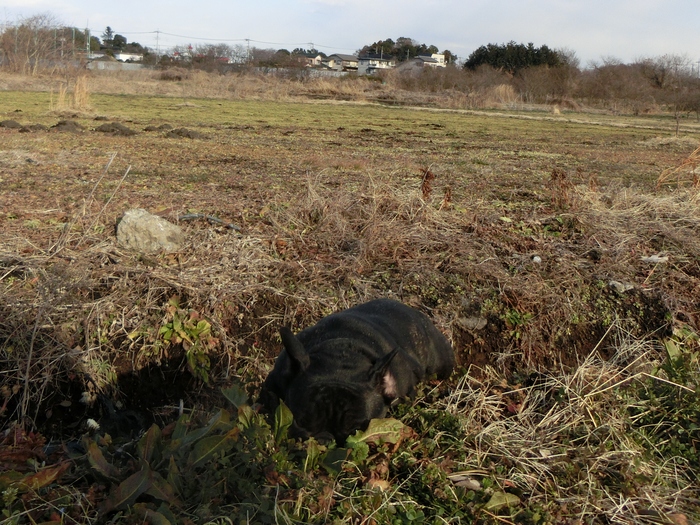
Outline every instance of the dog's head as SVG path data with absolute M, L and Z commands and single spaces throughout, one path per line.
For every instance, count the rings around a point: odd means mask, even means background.
M 389 367 L 397 352 L 398 348 L 371 364 L 369 370 L 351 378 L 323 374 L 313 368 L 309 354 L 299 340 L 288 329 L 283 328 L 281 332 L 283 343 L 290 359 L 290 381 L 285 393 L 284 398 L 294 417 L 294 432 L 301 437 L 333 438 L 340 443 L 356 431 L 366 429 L 371 419 L 383 417 L 386 413 L 388 406 L 397 398 L 396 383 L 390 371 Z

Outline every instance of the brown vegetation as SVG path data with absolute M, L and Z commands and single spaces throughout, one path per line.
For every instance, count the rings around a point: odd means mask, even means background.
M 429 513 L 433 503 L 384 504 L 401 495 L 404 481 L 421 479 L 411 498 L 440 504 L 489 522 L 513 519 L 494 515 L 495 496 L 526 507 L 526 517 L 543 511 L 551 522 L 574 523 L 580 519 L 645 523 L 645 517 L 690 516 L 697 497 L 695 433 L 683 442 L 685 457 L 672 448 L 669 456 L 665 422 L 654 422 L 653 399 L 675 399 L 697 388 L 695 376 L 658 375 L 665 352 L 687 352 L 696 369 L 700 295 L 698 188 L 685 175 L 655 191 L 663 167 L 696 168 L 697 139 L 668 137 L 671 119 L 594 121 L 490 112 L 392 110 L 378 105 L 308 103 L 310 98 L 481 108 L 489 104 L 512 104 L 516 88 L 500 72 L 482 70 L 484 92 L 401 90 L 369 79 L 306 79 L 302 81 L 254 74 L 212 75 L 192 70 L 180 79 L 162 79 L 159 71 L 86 75 L 91 105 L 38 112 L 25 93 L 1 108 L 25 125 L 0 127 L 0 420 L 4 463 L 26 485 L 11 485 L 3 504 L 17 513 L 54 519 L 55 501 L 78 501 L 66 511 L 76 521 L 99 522 L 124 488 L 151 472 L 133 457 L 148 461 L 153 426 L 138 445 L 141 456 L 123 457 L 122 450 L 100 435 L 83 438 L 90 466 L 54 450 L 53 461 L 43 439 L 27 430 L 38 427 L 47 436 L 66 439 L 89 433 L 88 417 L 126 441 L 153 420 L 165 440 L 223 399 L 214 387 L 239 382 L 254 396 L 279 349 L 277 330 L 283 323 L 299 330 L 331 312 L 376 297 L 395 297 L 426 312 L 451 339 L 460 363 L 458 372 L 445 388 L 434 388 L 414 405 L 397 409 L 408 425 L 421 433 L 329 477 L 321 467 L 290 467 L 292 458 L 311 458 L 315 443 L 282 445 L 261 416 L 240 411 L 258 435 L 236 443 L 257 462 L 241 478 L 258 483 L 245 497 L 275 500 L 274 515 L 321 523 L 332 511 L 357 519 L 410 504 Z M 125 208 L 144 207 L 183 225 L 190 241 L 182 253 L 136 255 L 118 246 L 113 225 Z M 215 474 L 233 471 L 228 457 L 216 456 L 212 468 L 196 470 L 184 454 L 171 472 L 152 471 L 174 485 L 178 468 L 195 495 L 217 494 L 217 499 L 194 498 L 184 511 L 215 519 L 216 513 L 242 513 L 228 498 L 238 497 Z M 626 401 L 627 388 L 651 377 L 673 392 L 649 399 Z M 154 517 L 151 499 L 179 503 L 160 491 L 127 511 Z M 109 420 L 111 402 L 138 418 L 125 429 Z M 54 77 L 30 77 L 36 91 L 54 85 Z M 98 93 L 149 93 L 159 96 L 121 98 Z M 4 89 L 28 78 L 5 76 Z M 177 431 L 165 425 L 184 411 Z M 47 462 L 36 476 L 26 465 Z M 183 213 L 203 220 L 181 222 Z

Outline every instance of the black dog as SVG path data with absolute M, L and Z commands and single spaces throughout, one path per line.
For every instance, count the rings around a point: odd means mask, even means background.
M 334 314 L 322 319 L 315 325 L 302 331 L 296 337 L 287 327 L 280 330 L 284 349 L 277 358 L 274 368 L 263 384 L 260 400 L 272 412 L 282 399 L 294 415 L 294 432 L 300 437 L 334 438 L 340 443 L 357 430 L 364 430 L 371 419 L 383 417 L 389 405 L 396 400 L 414 394 L 416 383 L 433 374 L 439 379 L 447 379 L 454 367 L 454 354 L 451 345 L 424 314 L 396 301 L 385 299 L 378 299 Z

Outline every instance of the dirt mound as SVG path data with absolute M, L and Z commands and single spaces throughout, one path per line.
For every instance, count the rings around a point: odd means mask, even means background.
M 22 125 L 17 122 L 13 120 L 5 120 L 0 122 L 0 127 L 4 128 L 13 129 L 19 129 L 23 127 Z
M 116 136 L 133 136 L 137 132 L 120 123 L 116 122 L 102 124 L 94 129 L 98 132 L 108 133 Z
M 65 132 L 78 133 L 84 131 L 85 128 L 77 122 L 70 120 L 61 120 L 56 124 L 50 127 L 58 131 Z
M 159 126 L 151 125 L 150 125 L 144 128 L 144 131 L 148 132 L 161 131 L 169 131 L 173 129 L 173 126 L 169 124 L 166 123 Z
M 166 138 L 180 138 L 201 139 L 205 138 L 204 134 L 185 128 L 178 128 L 170 131 L 165 134 Z
M 1 122 L 0 123 L 0 128 L 13 129 L 17 129 L 21 133 L 36 131 L 45 131 L 49 128 L 41 124 L 22 125 L 17 122 L 13 120 L 6 120 Z

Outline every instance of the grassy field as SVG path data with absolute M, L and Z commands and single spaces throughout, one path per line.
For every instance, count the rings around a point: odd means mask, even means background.
M 699 381 L 700 214 L 691 163 L 659 187 L 662 171 L 682 164 L 699 145 L 700 125 L 684 121 L 679 137 L 670 116 L 629 117 L 587 113 L 394 107 L 365 103 L 194 98 L 183 88 L 183 96 L 91 93 L 88 107 L 72 109 L 48 92 L 2 91 L 0 120 L 47 129 L 0 127 L 0 424 L 0 489 L 4 516 L 12 523 L 323 523 L 695 523 L 699 518 L 700 400 Z M 253 401 L 280 348 L 277 328 L 286 323 L 297 331 L 332 312 L 375 297 L 394 297 L 425 311 L 453 343 L 460 365 L 450 381 L 425 385 L 418 397 L 344 447 L 286 438 L 289 414 L 262 415 Z M 189 240 L 183 252 L 155 257 L 131 253 L 115 243 L 115 223 L 127 208 L 142 207 L 175 222 L 186 213 L 202 213 L 236 225 L 236 230 L 204 220 L 181 222 Z M 104 122 L 119 122 L 137 133 L 130 136 L 94 131 Z M 184 326 L 180 342 L 163 336 L 176 326 Z M 89 430 L 88 419 L 99 420 L 101 431 Z

